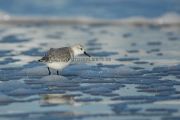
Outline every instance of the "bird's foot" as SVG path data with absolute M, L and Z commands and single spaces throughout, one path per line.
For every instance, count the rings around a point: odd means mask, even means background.
M 57 75 L 59 75 L 59 71 L 57 69 Z
M 51 75 L 51 72 L 49 66 L 48 69 L 49 75 Z

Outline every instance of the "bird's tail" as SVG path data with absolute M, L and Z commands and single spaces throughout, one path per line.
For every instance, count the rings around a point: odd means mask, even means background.
M 46 62 L 47 61 L 47 57 L 42 57 L 42 58 L 37 61 L 39 62 Z
M 43 60 L 41 59 L 39 59 L 38 62 L 43 62 Z

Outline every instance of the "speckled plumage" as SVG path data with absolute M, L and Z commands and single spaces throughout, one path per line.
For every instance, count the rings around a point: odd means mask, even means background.
M 73 46 L 68 47 L 56 48 L 52 48 L 46 53 L 48 54 L 44 54 L 46 55 L 40 59 L 39 62 L 41 62 L 45 63 L 48 67 L 47 66 L 49 73 L 50 76 L 51 74 L 50 68 L 53 69 L 57 70 L 57 76 L 58 74 L 59 76 L 59 72 L 58 70 L 61 70 L 62 71 L 65 67 L 69 65 L 74 57 L 81 54 L 84 54 L 90 57 L 91 56 L 87 54 L 84 49 L 82 45 L 78 44 Z
M 39 60 L 42 62 L 50 63 L 55 62 L 67 62 L 71 60 L 74 55 L 73 56 L 73 52 L 71 48 L 69 47 L 64 47 L 60 48 L 51 48 L 43 58 Z

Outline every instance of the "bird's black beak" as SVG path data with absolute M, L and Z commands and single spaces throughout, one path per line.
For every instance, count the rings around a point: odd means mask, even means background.
M 87 53 L 85 52 L 83 53 L 89 57 L 92 57 Z

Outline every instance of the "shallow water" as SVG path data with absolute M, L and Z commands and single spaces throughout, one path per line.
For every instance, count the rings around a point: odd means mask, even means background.
M 47 120 L 54 119 L 82 119 L 91 120 L 96 119 L 100 120 L 107 119 L 123 119 L 130 120 L 134 119 L 141 120 L 173 120 L 180 119 L 180 85 L 180 52 L 180 28 L 175 26 L 162 27 L 160 26 L 137 26 L 123 25 L 119 26 L 101 25 L 43 25 L 0 25 L 0 114 L 0 119 L 4 120 L 27 119 L 43 119 Z M 48 77 L 48 70 L 43 64 L 36 62 L 40 57 L 44 55 L 47 50 L 52 47 L 61 47 L 70 45 L 80 43 L 84 45 L 89 53 L 93 56 L 89 61 L 82 61 L 76 65 L 75 63 L 68 67 L 61 73 L 63 76 L 52 75 Z M 84 55 L 79 58 L 85 58 Z M 93 58 L 98 58 L 96 61 Z
M 89 18 L 113 19 L 116 19 L 132 17 L 138 16 L 150 18 L 153 18 L 161 16 L 169 12 L 178 13 L 179 15 L 180 11 L 180 6 L 179 8 L 180 1 L 178 0 L 150 0 L 152 1 L 139 0 L 133 1 L 135 0 L 110 0 L 112 1 L 106 0 L 75 0 L 77 1 L 71 0 L 50 0 L 52 1 L 46 0 L 30 0 L 32 1 L 26 0 L 1 0 L 0 3 L 0 10 L 4 11 L 12 15 L 19 16 L 54 16 L 76 18 L 76 17 Z

